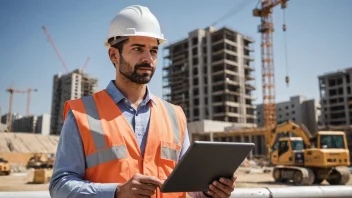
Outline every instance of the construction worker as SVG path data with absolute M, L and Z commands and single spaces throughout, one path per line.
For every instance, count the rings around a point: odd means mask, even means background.
M 159 26 L 159 22 L 147 7 L 135 5 L 127 7 L 120 11 L 111 22 L 107 40 L 105 44 L 108 48 L 108 55 L 116 70 L 116 79 L 111 81 L 106 88 L 89 96 L 66 102 L 63 115 L 64 121 L 57 150 L 54 170 L 49 189 L 52 198 L 86 197 L 97 198 L 163 197 L 167 198 L 176 197 L 185 198 L 187 193 L 161 193 L 159 188 L 175 167 L 176 163 L 183 155 L 190 145 L 184 112 L 180 107 L 169 103 L 153 95 L 147 85 L 152 78 L 157 64 L 158 46 L 166 41 Z M 230 197 L 235 185 L 236 175 L 231 179 L 222 178 L 210 184 L 208 191 L 188 193 L 193 197 L 217 197 L 221 198 Z

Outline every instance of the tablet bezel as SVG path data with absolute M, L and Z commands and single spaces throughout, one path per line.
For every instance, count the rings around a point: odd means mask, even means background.
M 226 149 L 237 149 L 232 152 L 237 153 L 239 152 L 240 158 L 234 158 L 230 161 L 228 157 L 224 157 L 223 160 L 228 162 L 233 163 L 234 166 L 230 168 L 233 172 L 231 175 L 235 172 L 248 155 L 253 148 L 255 147 L 255 143 L 233 142 L 221 142 L 199 141 L 194 141 L 184 155 L 177 164 L 175 168 L 164 182 L 163 186 L 161 187 L 160 191 L 164 193 L 173 192 L 189 192 L 204 191 L 208 190 L 208 186 L 201 186 L 196 184 L 195 186 L 187 186 L 183 188 L 179 186 L 179 182 L 174 180 L 174 176 L 176 174 L 179 172 L 185 173 L 185 168 L 183 164 L 190 164 L 188 163 L 195 164 L 199 166 L 205 163 L 207 163 L 206 160 L 202 160 L 190 158 L 187 156 L 192 156 L 195 154 L 192 152 L 199 152 L 199 148 L 196 149 L 197 146 L 202 148 L 206 152 L 213 154 L 220 154 L 215 152 L 220 152 L 218 151 L 213 151 L 217 149 L 209 150 L 209 149 L 215 146 L 223 147 L 221 148 Z M 191 179 L 198 176 L 194 175 L 194 171 L 189 170 L 189 177 L 185 176 L 185 180 Z M 206 178 L 216 178 L 210 175 Z M 193 163 L 189 162 L 189 160 L 195 161 Z M 179 180 L 179 177 L 175 179 L 175 180 Z M 221 170 L 216 171 L 221 173 Z M 212 168 L 216 167 L 212 165 Z M 209 180 L 209 185 L 211 182 Z M 225 172 L 229 172 L 228 170 Z

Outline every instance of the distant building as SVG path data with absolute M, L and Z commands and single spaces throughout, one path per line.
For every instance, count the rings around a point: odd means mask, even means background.
M 39 116 L 38 115 L 37 122 L 35 128 L 35 133 L 45 135 L 49 135 L 50 133 L 50 127 L 51 115 L 49 114 L 44 114 Z
M 64 105 L 64 103 L 68 100 L 81 98 L 81 97 L 93 94 L 96 90 L 98 85 L 98 79 L 93 78 L 77 69 L 67 74 L 63 75 L 59 74 L 54 76 L 53 81 L 52 103 L 51 112 L 51 119 L 50 134 L 60 134 L 63 123 L 62 117 Z
M 313 99 L 309 100 L 303 96 L 292 96 L 289 101 L 282 102 L 276 103 L 276 115 L 277 123 L 282 123 L 288 120 L 291 120 L 295 122 L 300 124 L 304 124 L 313 135 L 317 131 L 320 124 L 321 114 L 321 110 L 319 102 Z M 257 112 L 257 123 L 258 127 L 264 127 L 264 121 L 263 104 L 259 104 L 261 105 L 257 105 L 256 114 Z
M 322 120 L 324 126 L 348 126 L 352 125 L 352 93 L 351 89 L 352 85 L 352 68 L 348 68 L 343 70 L 342 70 L 325 74 L 318 76 L 319 84 L 320 95 L 322 110 Z
M 18 113 L 12 113 L 12 126 L 15 119 L 18 119 L 23 117 Z M 7 118 L 8 114 L 7 113 L 1 116 L 1 123 L 3 124 L 7 124 Z
M 35 129 L 37 121 L 37 116 L 24 116 L 26 117 L 19 118 L 14 120 L 13 123 L 12 128 L 12 132 L 22 132 L 35 133 Z
M 49 135 L 50 129 L 50 115 L 48 114 L 42 114 L 44 115 L 36 116 L 34 115 L 17 118 L 13 121 L 12 131 L 10 132 L 32 133 L 33 133 L 45 135 Z
M 165 48 L 165 61 L 163 69 L 163 97 L 164 99 L 182 107 L 189 122 L 197 122 L 193 125 L 197 129 L 205 129 L 203 125 L 207 122 L 202 122 L 202 120 L 213 120 L 227 123 L 219 124 L 220 128 L 235 124 L 248 127 L 252 127 L 256 126 L 256 117 L 254 111 L 255 107 L 252 103 L 253 98 L 252 91 L 256 89 L 252 84 L 254 77 L 251 73 L 255 70 L 253 64 L 254 58 L 250 55 L 254 50 L 252 44 L 254 40 L 234 30 L 225 27 L 217 30 L 213 26 L 205 29 L 198 29 L 188 33 L 187 37 L 177 42 L 171 44 Z

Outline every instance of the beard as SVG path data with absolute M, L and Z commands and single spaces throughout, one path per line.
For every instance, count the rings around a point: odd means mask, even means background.
M 119 67 L 119 72 L 128 79 L 132 82 L 138 84 L 145 84 L 149 83 L 152 78 L 153 74 L 154 76 L 155 69 L 154 67 L 147 63 L 143 63 L 137 64 L 133 67 L 122 58 L 122 56 L 121 55 Z M 137 70 L 141 68 L 146 69 L 150 69 L 151 73 L 147 73 L 147 72 L 140 74 L 137 73 Z

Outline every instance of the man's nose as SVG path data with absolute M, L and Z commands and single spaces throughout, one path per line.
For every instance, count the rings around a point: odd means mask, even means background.
M 147 50 L 146 49 L 142 55 L 142 59 L 141 62 L 147 63 L 151 64 L 155 59 L 155 56 L 154 58 L 150 51 Z

